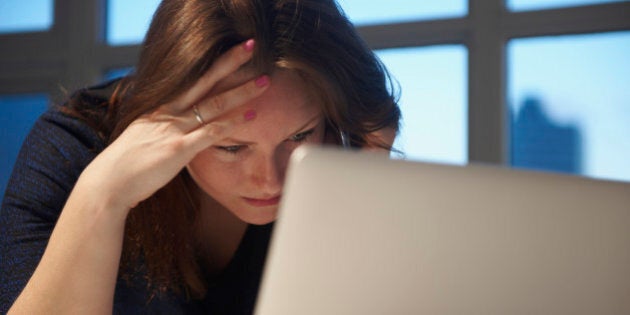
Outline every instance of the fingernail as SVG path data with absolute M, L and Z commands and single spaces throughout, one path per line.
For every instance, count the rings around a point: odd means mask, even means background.
M 255 43 L 254 39 L 250 39 L 246 41 L 243 46 L 244 46 L 244 49 L 249 52 L 253 51 L 255 44 Z
M 256 86 L 261 87 L 263 87 L 269 84 L 269 78 L 267 75 L 263 75 L 261 76 L 255 80 L 255 82 Z
M 249 109 L 244 115 L 244 117 L 245 121 L 249 121 L 254 119 L 256 116 L 256 111 L 253 109 Z

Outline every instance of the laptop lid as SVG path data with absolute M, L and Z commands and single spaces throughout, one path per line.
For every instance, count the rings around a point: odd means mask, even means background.
M 257 315 L 284 314 L 630 314 L 630 184 L 592 180 L 571 176 L 519 171 L 495 167 L 475 166 L 459 167 L 390 160 L 382 156 L 323 148 L 301 147 L 292 155 L 279 217 L 276 223 L 256 309 Z

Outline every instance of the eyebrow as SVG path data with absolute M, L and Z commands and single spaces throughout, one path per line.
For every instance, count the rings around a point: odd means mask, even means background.
M 294 135 L 304 131 L 304 129 L 315 121 L 316 121 L 321 118 L 321 114 L 319 114 L 310 119 L 304 124 L 303 125 L 287 135 L 286 138 L 288 138 L 292 135 Z M 223 141 L 231 142 L 235 143 L 239 145 L 251 145 L 255 144 L 255 142 L 243 141 L 233 138 L 229 137 L 222 140 Z M 317 126 L 313 127 L 314 128 Z

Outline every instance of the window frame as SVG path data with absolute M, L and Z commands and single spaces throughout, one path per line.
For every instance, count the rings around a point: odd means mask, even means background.
M 468 0 L 468 15 L 460 18 L 421 21 L 404 23 L 373 25 L 358 28 L 361 35 L 372 49 L 379 49 L 428 46 L 446 44 L 463 44 L 468 50 L 468 161 L 473 162 L 510 165 L 510 119 L 507 104 L 507 90 L 506 47 L 509 40 L 519 38 L 559 35 L 586 34 L 630 30 L 630 2 L 621 2 L 527 11 L 509 11 L 503 0 Z
M 361 26 L 357 29 L 372 49 L 415 47 L 449 44 L 463 44 L 468 50 L 468 161 L 508 165 L 510 160 L 509 153 L 510 126 L 506 95 L 506 46 L 508 41 L 515 38 L 593 33 L 630 30 L 630 1 L 518 12 L 509 11 L 503 0 L 468 0 L 468 15 L 463 17 Z M 141 45 L 108 46 L 105 41 L 106 0 L 54 0 L 54 23 L 49 31 L 29 33 L 0 34 L 0 94 L 25 93 L 35 91 L 47 91 L 53 102 L 59 102 L 71 91 L 100 80 L 108 69 L 130 67 L 135 64 Z

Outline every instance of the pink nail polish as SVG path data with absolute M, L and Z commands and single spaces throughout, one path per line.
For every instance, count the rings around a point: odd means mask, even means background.
M 255 45 L 255 41 L 252 39 L 250 39 L 246 41 L 243 46 L 244 46 L 244 49 L 249 52 L 253 51 Z
M 256 86 L 261 87 L 263 87 L 269 84 L 269 78 L 267 75 L 263 75 L 261 76 L 255 80 L 255 82 Z
M 256 111 L 252 109 L 249 109 L 244 115 L 244 117 L 245 121 L 249 121 L 254 119 L 256 116 Z

